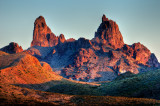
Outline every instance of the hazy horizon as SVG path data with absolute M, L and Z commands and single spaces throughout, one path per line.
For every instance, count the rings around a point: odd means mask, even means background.
M 125 44 L 132 44 L 137 42 L 141 42 L 144 45 L 149 49 L 150 49 L 152 53 L 155 53 L 160 62 L 160 51 L 159 47 L 160 43 L 160 12 L 159 13 L 160 7 L 160 0 L 133 0 L 135 1 L 127 0 L 120 1 L 116 0 L 89 0 L 87 1 L 83 0 L 79 1 L 71 0 L 67 1 L 49 0 L 44 1 L 42 0 L 33 0 L 35 1 L 30 0 L 26 1 L 16 0 L 12 1 L 8 0 L 0 0 L 0 12 L 1 16 L 0 23 L 0 48 L 1 48 L 7 45 L 11 42 L 15 42 L 22 46 L 24 50 L 25 49 L 29 48 L 33 37 L 34 22 L 37 17 L 41 15 L 45 18 L 47 24 L 51 29 L 54 34 L 58 36 L 62 33 L 67 38 L 73 38 L 77 39 L 81 37 L 84 37 L 88 39 L 92 39 L 95 33 L 101 22 L 101 18 L 104 13 L 109 19 L 116 21 L 122 34 Z

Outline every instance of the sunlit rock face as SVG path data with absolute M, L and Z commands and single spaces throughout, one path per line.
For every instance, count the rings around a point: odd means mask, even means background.
M 123 39 L 123 38 L 120 31 L 119 32 L 119 28 L 115 21 L 110 20 L 107 18 L 106 17 L 104 14 L 102 17 L 102 22 L 97 30 L 96 34 L 95 32 L 95 37 L 97 37 L 102 40 L 100 41 L 105 44 L 106 43 L 110 45 L 116 49 L 119 48 L 123 47 L 124 44 Z
M 52 32 L 51 30 L 47 25 L 43 16 L 39 16 L 35 21 L 34 24 L 33 39 L 31 45 L 31 46 L 35 46 L 48 47 L 52 47 L 57 45 L 59 41 L 60 43 L 61 41 L 64 42 L 65 40 L 63 33 L 62 35 L 61 33 L 60 38 L 53 33 Z
M 122 51 L 123 52 L 129 56 L 135 59 L 137 63 L 140 63 L 146 65 L 151 55 L 151 53 L 149 49 L 142 44 L 138 42 L 139 43 L 135 43 L 130 46 L 126 44 L 123 46 Z

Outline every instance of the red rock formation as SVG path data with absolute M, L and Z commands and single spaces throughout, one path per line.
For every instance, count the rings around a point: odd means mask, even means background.
M 42 61 L 45 61 L 51 65 L 51 67 L 58 71 L 63 77 L 67 78 L 71 78 L 75 80 L 92 81 L 110 81 L 114 79 L 118 75 L 129 71 L 130 72 L 136 74 L 140 72 L 146 71 L 160 66 L 159 62 L 153 54 L 143 45 L 139 43 L 135 43 L 131 45 L 124 44 L 122 36 L 117 24 L 113 21 L 108 19 L 105 15 L 102 16 L 102 22 L 97 30 L 93 39 L 89 40 L 84 38 L 80 38 L 77 40 L 73 39 L 73 38 L 66 40 L 63 34 L 58 37 L 55 36 L 47 26 L 43 17 L 41 16 L 36 19 L 35 23 L 34 34 L 32 44 L 31 46 L 38 45 L 27 50 L 27 53 L 33 55 Z M 41 45 L 43 47 L 37 47 Z M 52 46 L 56 46 L 53 49 Z M 46 64 L 46 68 L 48 67 Z
M 129 56 L 134 58 L 137 62 L 139 64 L 140 63 L 144 65 L 146 65 L 146 64 L 148 61 L 150 57 L 151 53 L 149 49 L 142 44 L 138 42 L 139 43 L 134 43 L 134 44 L 130 46 L 126 44 L 122 47 L 122 52 L 123 52 Z
M 76 40 L 74 38 L 70 38 L 65 41 L 67 42 L 74 42 Z
M 126 44 L 122 47 L 122 52 L 123 52 L 127 55 L 131 57 L 133 57 L 133 55 L 134 51 L 132 47 Z
M 52 54 L 53 55 L 57 52 L 55 51 L 57 50 L 53 49 Z
M 59 43 L 64 43 L 66 40 L 63 34 L 60 34 L 59 39 L 58 38 Z
M 123 47 L 124 44 L 123 39 L 123 38 L 120 31 L 119 32 L 119 28 L 115 21 L 109 20 L 108 17 L 107 19 L 105 15 L 103 15 L 102 20 L 102 22 L 97 30 L 96 34 L 95 32 L 95 37 L 97 37 L 103 41 L 101 41 L 103 45 L 104 44 L 107 43 L 116 49 L 119 48 Z
M 89 49 L 87 50 L 83 48 L 81 48 L 78 53 L 75 57 L 75 61 L 74 59 L 75 63 L 75 66 L 78 67 L 83 66 L 83 64 L 89 62 L 89 61 L 91 58 L 98 59 L 98 57 L 97 57 L 92 49 Z
M 138 61 L 138 63 L 141 63 L 145 65 L 148 61 L 150 57 L 151 53 L 149 49 L 147 48 L 142 44 L 138 43 L 135 43 L 132 45 L 133 51 L 134 49 L 133 58 L 135 58 L 136 61 Z
M 15 53 L 22 52 L 23 51 L 22 47 L 17 44 L 18 43 L 13 42 L 12 41 L 9 45 L 2 48 L 0 50 L 5 52 L 8 53 Z
M 39 16 L 35 21 L 34 24 L 33 39 L 32 44 L 31 42 L 31 46 L 39 46 L 46 47 L 50 47 L 54 46 L 58 44 L 58 37 L 54 36 L 56 35 L 52 33 L 50 29 L 46 24 L 45 20 L 43 16 Z

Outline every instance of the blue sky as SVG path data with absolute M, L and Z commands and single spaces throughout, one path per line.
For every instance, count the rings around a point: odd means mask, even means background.
M 77 39 L 80 37 L 84 37 L 90 39 L 94 38 L 94 34 L 101 22 L 101 18 L 104 13 L 109 19 L 116 21 L 123 36 L 125 43 L 130 44 L 137 42 L 140 42 L 149 48 L 151 52 L 155 53 L 158 59 L 160 60 L 160 18 L 160 0 L 0 0 L 0 48 L 8 44 L 13 41 L 18 43 L 20 45 L 25 49 L 29 47 L 33 37 L 34 22 L 37 17 L 41 15 L 46 19 L 46 23 L 57 36 L 62 33 L 64 34 L 66 38 L 73 38 Z

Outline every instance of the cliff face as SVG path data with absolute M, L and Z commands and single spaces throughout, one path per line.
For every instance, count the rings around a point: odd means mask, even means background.
M 32 44 L 31 42 L 31 46 L 35 46 L 48 47 L 52 47 L 57 45 L 59 41 L 60 41 L 64 42 L 65 40 L 64 36 L 61 35 L 60 38 L 53 33 L 52 32 L 51 30 L 47 25 L 43 16 L 39 16 L 35 21 L 34 24 L 33 39 Z
M 102 22 L 97 30 L 96 34 L 95 32 L 95 37 L 99 37 L 97 38 L 101 39 L 102 43 L 105 44 L 107 43 L 108 44 L 115 48 L 115 49 L 123 47 L 124 43 L 123 38 L 120 31 L 119 32 L 119 28 L 115 21 L 110 20 L 107 18 L 106 17 L 104 14 L 102 17 Z

